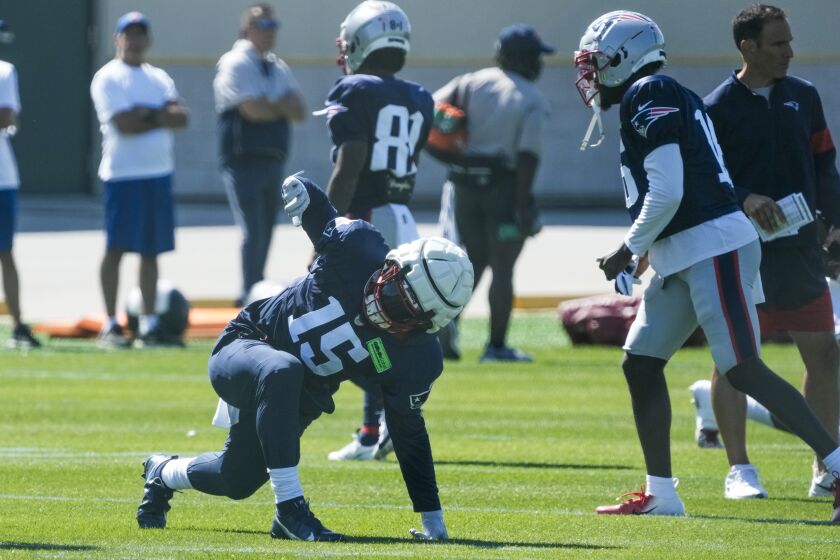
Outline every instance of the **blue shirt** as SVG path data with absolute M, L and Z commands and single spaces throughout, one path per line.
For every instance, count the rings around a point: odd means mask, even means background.
M 262 339 L 275 348 L 289 353 L 300 359 L 304 367 L 304 393 L 322 412 L 333 413 L 334 407 L 332 397 L 342 381 L 356 376 L 381 387 L 389 429 L 400 465 L 415 511 L 434 511 L 440 509 L 430 444 L 420 409 L 443 368 L 442 352 L 435 336 L 424 332 L 417 332 L 402 340 L 360 319 L 364 287 L 371 276 L 382 269 L 388 249 L 378 231 L 366 221 L 339 218 L 321 189 L 305 180 L 311 203 L 302 217 L 302 225 L 319 255 L 307 274 L 276 296 L 250 304 L 228 325 L 218 344 L 223 345 L 238 337 Z
M 348 211 L 354 215 L 361 215 L 373 208 L 389 203 L 407 203 L 412 194 L 417 170 L 416 156 L 425 144 L 432 121 L 433 101 L 430 93 L 416 83 L 390 77 L 359 74 L 342 77 L 332 88 L 326 100 L 328 125 L 333 144 L 332 157 L 335 162 L 338 147 L 344 142 L 353 140 L 366 142 L 370 148 Z
M 795 77 L 787 77 L 775 82 L 768 99 L 752 91 L 733 74 L 704 99 L 741 204 L 750 193 L 757 193 L 777 200 L 794 192 L 802 192 L 812 212 L 816 209 L 821 210 L 831 225 L 840 226 L 840 181 L 835 164 L 836 150 L 824 117 L 822 105 L 817 91 L 811 83 Z M 768 246 L 816 245 L 816 226 L 812 223 L 801 228 L 796 236 L 786 237 L 769 242 Z
M 658 236 L 658 240 L 739 210 L 738 204 L 724 164 L 716 149 L 715 135 L 701 100 L 698 96 L 668 76 L 655 75 L 640 79 L 630 87 L 623 97 L 620 110 L 622 150 L 621 155 L 622 173 L 628 210 L 634 222 L 639 215 L 649 186 L 644 163 L 647 156 L 658 147 L 668 144 L 678 144 L 684 167 L 683 196 L 676 214 Z

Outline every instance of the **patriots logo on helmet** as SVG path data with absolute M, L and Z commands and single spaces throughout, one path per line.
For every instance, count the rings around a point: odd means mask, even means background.
M 680 109 L 673 107 L 659 107 L 661 106 L 648 107 L 652 101 L 649 102 L 639 107 L 638 111 L 635 116 L 630 120 L 633 127 L 642 137 L 647 138 L 647 131 L 652 124 L 659 119 L 671 113 L 678 112 Z

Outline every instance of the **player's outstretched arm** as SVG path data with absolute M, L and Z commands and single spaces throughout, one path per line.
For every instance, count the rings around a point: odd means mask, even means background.
M 430 442 L 423 417 L 419 408 L 428 396 L 429 390 L 411 395 L 404 394 L 394 395 L 385 394 L 385 414 L 404 481 L 415 511 L 421 513 L 422 530 L 411 528 L 410 532 L 414 538 L 426 540 L 440 540 L 448 538 L 439 497 Z M 402 402 L 409 403 L 417 408 L 395 405 Z
M 281 191 L 284 203 L 284 209 L 291 218 L 295 225 L 302 225 L 313 245 L 319 240 L 328 223 L 338 216 L 336 209 L 331 205 L 325 194 L 313 181 L 300 175 L 296 174 L 285 178 Z

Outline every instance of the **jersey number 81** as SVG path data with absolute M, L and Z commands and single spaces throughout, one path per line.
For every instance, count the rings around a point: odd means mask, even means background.
M 423 122 L 423 115 L 418 111 L 410 114 L 405 106 L 390 104 L 380 109 L 377 119 L 375 132 L 376 140 L 372 148 L 370 171 L 377 171 L 389 170 L 397 177 L 402 177 L 416 173 L 417 169 L 415 164 L 414 155 L 419 139 Z

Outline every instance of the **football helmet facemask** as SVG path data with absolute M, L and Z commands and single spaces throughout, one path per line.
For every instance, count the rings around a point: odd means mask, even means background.
M 392 333 L 405 333 L 418 330 L 434 333 L 457 316 L 469 300 L 473 286 L 473 267 L 463 250 L 452 242 L 442 238 L 419 239 L 399 246 L 388 253 L 383 268 L 372 275 L 364 290 L 363 316 L 374 326 Z
M 410 22 L 404 11 L 392 2 L 376 0 L 366 0 L 354 8 L 341 24 L 339 37 L 335 40 L 339 50 L 337 63 L 346 74 L 354 74 L 372 52 L 385 48 L 396 48 L 408 53 L 410 48 Z
M 648 17 L 636 12 L 622 10 L 604 14 L 590 24 L 580 41 L 579 50 L 575 52 L 574 63 L 577 70 L 577 78 L 575 84 L 585 105 L 593 108 L 594 114 L 580 149 L 600 144 L 604 136 L 600 118 L 601 104 L 601 88 L 614 88 L 622 85 L 636 72 L 648 64 L 659 62 L 664 65 L 667 61 L 664 37 L 656 23 Z M 600 136 L 596 142 L 590 144 L 589 139 L 597 123 Z

